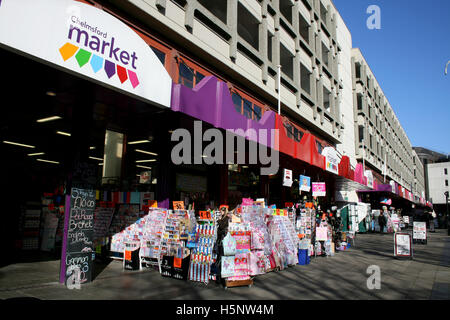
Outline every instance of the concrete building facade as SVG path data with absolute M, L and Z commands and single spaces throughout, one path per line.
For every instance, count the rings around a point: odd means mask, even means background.
M 382 174 L 386 173 L 386 179 L 392 180 L 407 188 L 413 192 L 415 196 L 421 196 L 425 190 L 424 185 L 423 165 L 413 150 L 410 142 L 393 109 L 359 48 L 353 48 L 352 52 L 353 98 L 355 126 L 355 146 L 357 161 L 362 162 L 364 157 L 365 165 Z
M 414 147 L 414 150 L 423 165 L 424 169 L 425 192 L 426 198 L 429 199 L 431 198 L 430 193 L 430 181 L 428 173 L 428 165 L 430 164 L 442 162 L 448 162 L 448 155 L 421 147 Z
M 292 123 L 310 131 L 338 150 L 340 154 L 349 156 L 352 164 L 356 164 L 353 140 L 354 140 L 351 86 L 351 67 L 350 62 L 352 42 L 350 33 L 331 0 L 304 0 L 300 1 L 284 0 L 214 0 L 138 0 L 122 1 L 97 1 L 118 8 L 150 29 L 167 41 L 179 46 L 180 50 L 208 68 L 217 76 L 229 81 L 272 110 L 277 111 L 278 89 L 281 93 L 281 115 L 288 117 Z M 278 65 L 281 65 L 281 88 L 278 88 Z

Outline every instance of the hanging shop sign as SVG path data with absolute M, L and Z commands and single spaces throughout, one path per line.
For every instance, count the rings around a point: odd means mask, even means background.
M 325 156 L 326 162 L 325 169 L 330 172 L 337 174 L 338 174 L 338 167 L 340 160 L 335 149 L 331 147 L 325 147 L 322 152 L 322 155 Z
M 312 196 L 318 197 L 322 197 L 326 196 L 326 184 L 323 182 L 316 182 L 312 183 Z
M 367 186 L 371 188 L 373 188 L 374 182 L 373 175 L 371 170 L 366 170 L 364 173 L 364 175 L 367 179 Z
M 299 186 L 300 191 L 310 192 L 311 188 L 311 181 L 310 177 L 306 176 L 300 175 L 300 179 Z
M 399 257 L 411 257 L 413 256 L 411 235 L 408 233 L 400 233 L 398 232 L 394 234 L 394 256 Z
M 418 222 L 414 221 L 413 224 L 413 239 L 418 240 L 426 240 L 427 238 L 426 226 L 426 222 Z
M 283 186 L 290 187 L 291 187 L 293 182 L 292 177 L 292 170 L 286 169 L 284 169 L 283 180 Z
M 0 8 L 0 44 L 79 75 L 89 78 L 106 86 L 114 88 L 163 107 L 170 107 L 172 82 L 171 78 L 148 44 L 133 30 L 121 21 L 104 11 L 83 3 L 71 0 L 2 0 Z

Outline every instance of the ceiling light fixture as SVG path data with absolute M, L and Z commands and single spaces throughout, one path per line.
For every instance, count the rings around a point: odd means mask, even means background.
M 55 133 L 66 136 L 71 136 L 71 134 L 66 132 L 60 131 L 58 131 Z
M 46 153 L 42 152 L 38 152 L 40 153 L 31 153 L 27 155 L 29 156 L 34 156 L 43 155 Z
M 52 121 L 60 119 L 62 119 L 61 117 L 57 116 L 53 116 L 49 117 L 36 120 L 36 122 L 40 123 Z
M 46 95 L 51 96 L 56 96 L 56 93 L 52 91 L 48 91 L 47 90 Z
M 95 146 L 91 146 L 90 149 L 91 150 L 97 149 L 96 148 Z
M 155 159 L 151 159 L 147 160 L 137 160 L 136 163 L 141 163 L 150 162 L 154 162 L 158 160 Z
M 36 159 L 37 161 L 49 163 L 56 164 L 60 164 L 59 162 L 55 161 L 48 160 L 42 159 L 38 159 L 40 158 Z
M 89 159 L 97 160 L 100 161 L 104 161 L 102 160 L 104 159 L 100 158 L 89 156 Z
M 34 150 L 35 146 L 28 145 L 14 142 L 9 141 L 5 141 L 4 139 L 3 143 L 14 145 L 23 147 L 32 148 L 33 148 Z
M 127 143 L 129 144 L 137 144 L 148 143 L 151 141 L 147 140 L 139 140 L 137 141 L 133 141 Z
M 150 167 L 140 165 L 136 165 L 136 167 L 147 169 L 153 169 Z
M 151 155 L 158 156 L 158 154 L 142 150 L 138 149 L 135 149 L 136 152 L 138 152 Z

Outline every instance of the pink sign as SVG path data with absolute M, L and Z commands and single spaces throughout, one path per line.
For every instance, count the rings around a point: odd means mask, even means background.
M 324 182 L 316 183 L 313 182 L 312 185 L 312 195 L 315 196 L 321 197 L 326 195 L 326 185 Z
M 252 206 L 253 204 L 253 199 L 249 198 L 243 198 L 242 201 L 242 205 L 245 206 Z

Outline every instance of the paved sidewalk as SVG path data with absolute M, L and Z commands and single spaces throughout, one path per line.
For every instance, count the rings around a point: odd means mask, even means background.
M 0 299 L 23 297 L 54 300 L 65 299 L 69 300 L 152 299 L 174 299 L 178 300 L 203 299 L 222 299 L 226 300 L 239 299 L 249 300 L 256 299 L 313 299 L 317 300 L 332 299 L 345 300 L 388 299 L 408 299 L 417 300 L 439 299 L 450 300 L 450 238 L 445 230 L 438 229 L 435 233 L 429 233 L 428 245 L 414 245 L 414 260 L 401 260 L 393 258 L 393 234 L 358 234 L 356 240 L 356 246 L 344 252 L 339 252 L 333 257 L 320 257 L 313 259 L 309 265 L 291 267 L 282 271 L 269 273 L 255 278 L 252 288 L 242 287 L 224 289 L 221 285 L 214 283 L 208 285 L 165 278 L 155 271 L 122 271 L 122 262 L 112 261 L 93 282 L 82 286 L 81 290 L 70 290 L 58 283 L 58 275 L 59 261 L 52 261 L 10 265 L 0 269 Z M 381 290 L 368 290 L 367 285 L 367 268 L 372 265 L 380 266 L 381 273 Z

